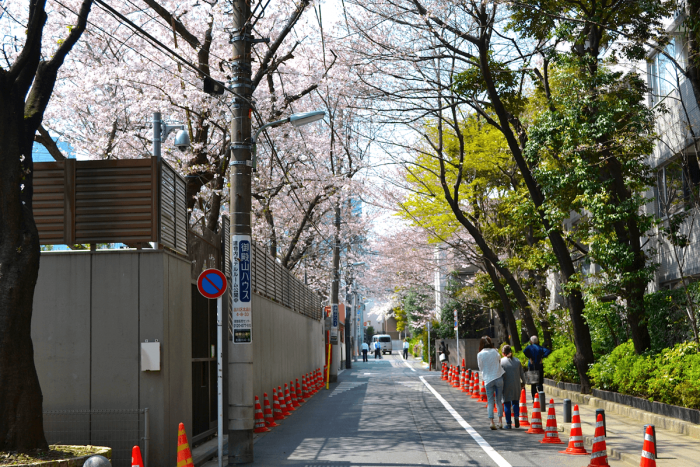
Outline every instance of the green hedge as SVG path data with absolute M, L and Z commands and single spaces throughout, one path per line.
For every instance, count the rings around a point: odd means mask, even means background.
M 544 376 L 558 381 L 562 381 L 570 383 L 580 383 L 578 371 L 574 363 L 574 357 L 576 350 L 573 343 L 552 352 L 543 362 L 544 368 Z
M 588 371 L 595 388 L 614 391 L 655 401 L 696 409 L 700 409 L 700 357 L 698 346 L 695 342 L 682 343 L 666 349 L 656 355 L 647 354 L 635 355 L 633 344 L 631 340 L 614 349 L 610 354 L 602 356 Z

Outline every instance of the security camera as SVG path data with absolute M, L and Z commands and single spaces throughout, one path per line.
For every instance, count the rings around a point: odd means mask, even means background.
M 185 152 L 190 146 L 190 141 L 188 132 L 184 130 L 179 130 L 176 134 L 174 144 L 181 152 Z

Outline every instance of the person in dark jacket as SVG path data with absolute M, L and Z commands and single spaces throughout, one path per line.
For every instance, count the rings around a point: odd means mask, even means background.
M 537 336 L 532 336 L 530 339 L 530 344 L 522 351 L 529 360 L 528 363 L 528 370 L 530 371 L 534 370 L 539 372 L 539 379 L 538 384 L 531 384 L 531 394 L 534 401 L 538 391 L 543 391 L 543 359 L 547 357 L 553 352 L 551 350 L 539 345 L 539 340 Z
M 441 363 L 443 364 L 448 364 L 449 358 L 450 353 L 448 348 L 448 344 L 446 344 L 444 340 L 442 340 L 439 346 L 439 354 L 445 354 L 445 358 L 444 362 Z

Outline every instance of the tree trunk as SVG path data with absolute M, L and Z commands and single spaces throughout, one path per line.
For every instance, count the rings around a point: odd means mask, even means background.
M 27 139 L 24 117 L 24 98 L 0 73 L 0 212 L 2 216 L 0 220 L 0 451 L 25 451 L 35 449 L 49 449 L 43 432 L 42 395 L 34 364 L 31 325 L 34 291 L 38 276 L 40 252 L 38 231 L 32 213 L 32 165 L 31 155 L 34 130 Z
M 503 312 L 505 316 L 505 319 L 501 319 L 504 327 L 509 333 L 511 338 L 510 341 L 515 351 L 519 351 L 522 349 L 517 329 L 517 325 L 508 295 L 498 276 L 494 267 L 487 259 L 482 262 L 500 298 L 503 305 Z

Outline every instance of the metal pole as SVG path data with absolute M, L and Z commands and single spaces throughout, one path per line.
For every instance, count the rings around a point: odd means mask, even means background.
M 232 0 L 231 14 L 233 21 L 231 33 L 232 53 L 232 88 L 236 95 L 232 102 L 231 135 L 230 197 L 232 272 L 232 302 L 231 307 L 232 341 L 229 347 L 229 378 L 235 378 L 235 385 L 232 380 L 229 385 L 228 430 L 228 464 L 253 463 L 254 396 L 253 391 L 253 340 L 250 272 L 249 263 L 243 260 L 251 254 L 251 190 L 252 156 L 251 123 L 252 110 L 251 62 L 252 30 L 250 21 L 250 0 Z
M 159 159 L 161 158 L 161 138 L 162 134 L 161 123 L 161 112 L 154 112 L 152 117 L 153 127 L 153 138 L 152 136 L 153 144 L 153 156 Z
M 144 456 L 145 454 L 144 460 L 144 467 L 147 467 L 149 464 L 149 446 L 150 440 L 149 417 L 149 409 L 144 407 Z
M 217 297 L 217 389 L 218 393 L 217 404 L 218 407 L 217 414 L 218 467 L 223 467 L 223 422 L 223 314 L 222 297 Z
M 335 229 L 333 250 L 332 265 L 331 302 L 332 323 L 330 338 L 330 342 L 332 345 L 331 359 L 329 371 L 329 382 L 336 382 L 338 373 L 339 366 L 340 350 L 338 334 L 338 315 L 339 293 L 339 276 L 340 254 L 340 238 L 341 216 L 339 201 L 336 201 L 334 208 L 335 212 Z
M 430 332 L 431 324 L 429 320 L 427 324 L 428 338 L 428 343 L 429 371 L 433 370 L 432 369 L 432 353 L 430 343 L 431 342 L 430 337 Z
M 351 317 L 350 321 L 352 325 L 351 335 L 356 339 L 356 335 L 355 328 L 354 324 L 356 323 L 357 309 L 357 294 L 353 291 L 352 297 L 353 299 L 353 303 Z M 357 354 L 353 344 L 352 348 L 353 362 L 356 362 Z M 354 290 L 354 280 L 353 282 L 353 288 Z

